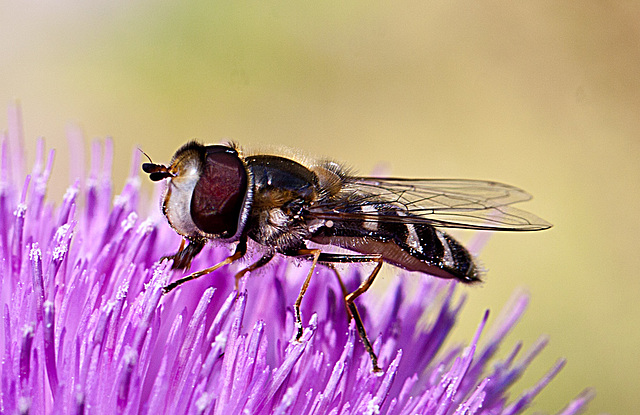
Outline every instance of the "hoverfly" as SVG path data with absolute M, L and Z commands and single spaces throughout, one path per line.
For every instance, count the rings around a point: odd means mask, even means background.
M 236 274 L 236 288 L 240 278 L 247 273 L 265 265 L 277 254 L 311 260 L 311 266 L 294 305 L 298 341 L 302 335 L 301 302 L 317 264 L 322 263 L 333 269 L 340 282 L 348 313 L 355 321 L 359 335 L 371 359 L 374 371 L 381 371 L 354 301 L 370 287 L 384 262 L 408 270 L 468 283 L 479 281 L 479 271 L 471 254 L 458 242 L 439 228 L 456 228 L 484 230 L 530 231 L 548 229 L 550 224 L 530 213 L 514 208 L 512 204 L 530 199 L 530 195 L 517 187 L 490 181 L 455 179 L 418 179 L 357 177 L 335 162 L 326 160 L 305 164 L 283 156 L 263 154 L 244 155 L 236 145 L 205 145 L 192 140 L 177 150 L 169 166 L 149 162 L 141 165 L 152 181 L 168 180 L 161 208 L 172 228 L 184 238 L 178 252 L 165 258 L 173 260 L 172 269 L 188 269 L 194 258 L 210 240 L 237 244 L 234 253 L 220 263 L 182 278 L 166 286 L 165 293 L 188 281 L 210 273 L 243 257 L 250 239 L 263 247 L 263 256 Z M 349 293 L 332 263 L 375 263 L 374 269 L 355 291 Z M 308 247 L 307 242 L 341 247 L 354 253 L 331 253 Z

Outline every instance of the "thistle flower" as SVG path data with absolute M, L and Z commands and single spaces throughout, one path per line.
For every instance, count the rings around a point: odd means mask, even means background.
M 565 364 L 561 359 L 531 390 L 509 401 L 508 390 L 544 346 L 543 339 L 517 359 L 521 343 L 503 360 L 492 361 L 499 344 L 526 308 L 527 298 L 520 294 L 478 347 L 487 319 L 485 314 L 473 339 L 464 347 L 441 350 L 464 300 L 454 300 L 455 284 L 434 278 L 394 278 L 384 297 L 371 293 L 357 300 L 384 371 L 381 375 L 371 373 L 371 363 L 347 317 L 336 280 L 330 271 L 318 269 L 303 303 L 304 337 L 296 342 L 292 306 L 306 272 L 305 266 L 282 258 L 253 277 L 245 278 L 239 292 L 233 290 L 233 266 L 189 283 L 166 296 L 161 288 L 177 275 L 157 259 L 177 248 L 179 239 L 157 212 L 148 213 L 149 207 L 157 208 L 157 198 L 142 198 L 138 179 L 139 153 L 134 153 L 132 172 L 121 193 L 113 199 L 110 178 L 112 144 L 94 145 L 90 178 L 71 184 L 58 208 L 46 200 L 45 192 L 53 161 L 53 150 L 44 162 L 44 142 L 38 141 L 35 167 L 22 183 L 24 159 L 18 109 L 11 109 L 8 135 L 3 135 L 0 172 L 0 246 L 2 281 L 0 291 L 3 319 L 0 350 L 3 354 L 0 390 L 0 413 L 46 414 L 94 413 L 193 414 L 512 414 L 521 413 Z M 228 256 L 228 247 L 209 247 L 192 263 L 192 269 L 204 268 Z M 562 414 L 580 413 L 592 395 L 587 390 L 566 407 Z M 345 280 L 357 287 L 359 276 L 358 267 L 351 267 Z

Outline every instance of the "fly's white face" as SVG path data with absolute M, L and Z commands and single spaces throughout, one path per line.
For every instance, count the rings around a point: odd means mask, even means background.
M 190 211 L 191 201 L 194 189 L 200 177 L 200 160 L 196 157 L 186 155 L 186 156 L 174 162 L 169 169 L 176 175 L 168 179 L 163 205 L 163 211 L 172 227 L 182 236 L 187 237 L 199 237 L 201 233 L 193 221 Z

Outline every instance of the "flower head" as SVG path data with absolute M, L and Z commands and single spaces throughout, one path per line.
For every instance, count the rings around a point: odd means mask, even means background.
M 383 297 L 372 293 L 357 299 L 383 369 L 381 376 L 371 372 L 371 362 L 347 317 L 338 284 L 330 270 L 319 269 L 303 301 L 304 336 L 296 342 L 292 307 L 307 270 L 304 264 L 282 258 L 244 280 L 238 293 L 234 289 L 234 267 L 223 268 L 164 296 L 161 288 L 178 275 L 158 259 L 174 251 L 181 241 L 153 208 L 157 200 L 142 195 L 138 175 L 139 155 L 136 151 L 131 175 L 120 194 L 113 198 L 109 167 L 101 172 L 97 166 L 111 165 L 111 143 L 107 141 L 103 157 L 95 145 L 91 175 L 71 185 L 58 208 L 46 200 L 46 184 L 52 168 L 53 152 L 44 161 L 44 142 L 38 142 L 38 157 L 32 172 L 24 180 L 19 113 L 13 110 L 8 135 L 3 137 L 0 191 L 0 300 L 3 316 L 0 350 L 3 354 L 0 392 L 0 413 L 82 413 L 333 414 L 519 414 L 564 365 L 560 360 L 540 382 L 522 396 L 508 399 L 508 390 L 546 343 L 543 339 L 518 358 L 520 344 L 501 361 L 492 361 L 499 344 L 524 311 L 528 299 L 521 294 L 479 347 L 488 315 L 482 317 L 476 335 L 467 346 L 441 350 L 463 303 L 454 297 L 455 284 L 434 278 L 394 278 Z M 205 268 L 229 255 L 228 247 L 207 247 L 192 264 L 192 269 Z M 588 390 L 567 406 L 563 414 L 577 414 L 591 398 Z M 358 267 L 349 267 L 345 280 L 356 286 L 360 278 Z

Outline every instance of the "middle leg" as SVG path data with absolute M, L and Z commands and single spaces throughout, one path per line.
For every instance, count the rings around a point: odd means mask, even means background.
M 326 263 L 330 264 L 335 263 L 352 263 L 373 262 L 377 263 L 374 269 L 371 273 L 360 285 L 355 291 L 349 293 L 342 281 L 339 275 L 333 266 L 331 267 L 338 277 L 340 283 L 348 313 L 353 318 L 360 337 L 366 350 L 370 356 L 374 372 L 382 371 L 378 365 L 378 360 L 371 343 L 367 335 L 362 320 L 355 303 L 354 300 L 370 288 L 379 272 L 383 264 L 382 256 L 378 254 L 365 255 L 347 254 L 338 254 L 322 253 L 318 259 L 318 262 Z
M 331 264 L 330 268 L 337 274 L 349 316 L 354 319 L 358 333 L 366 350 L 370 356 L 374 372 L 382 371 L 378 365 L 378 360 L 371 343 L 367 335 L 360 315 L 354 301 L 359 296 L 368 290 L 374 281 L 382 266 L 383 262 L 382 256 L 378 254 L 365 255 L 349 254 L 339 254 L 323 253 L 318 249 L 302 249 L 297 251 L 296 256 L 313 256 L 312 265 L 299 294 L 294 307 L 295 318 L 297 331 L 296 340 L 301 339 L 303 332 L 303 327 L 301 318 L 300 307 L 303 298 L 306 292 L 317 263 L 319 262 L 327 264 L 340 263 L 352 263 L 375 262 L 377 263 L 373 271 L 361 284 L 355 291 L 349 293 L 336 270 Z
M 259 259 L 254 263 L 239 271 L 235 276 L 235 290 L 238 291 L 239 289 L 239 282 L 242 277 L 248 272 L 250 272 L 267 264 L 274 257 L 274 253 L 269 252 L 265 254 Z
M 303 327 L 300 308 L 302 300 L 307 290 L 312 276 L 319 258 L 321 254 L 321 250 L 317 249 L 308 249 L 301 249 L 296 252 L 296 256 L 313 256 L 312 264 L 310 269 L 294 305 L 294 311 L 295 325 L 297 330 L 296 341 L 298 341 L 302 338 L 303 332 Z

